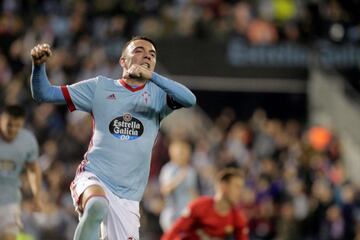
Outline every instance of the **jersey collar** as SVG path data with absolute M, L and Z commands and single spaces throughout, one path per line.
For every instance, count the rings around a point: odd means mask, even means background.
M 145 84 L 142 85 L 134 88 L 127 83 L 126 82 L 124 79 L 120 79 L 119 82 L 119 83 L 127 89 L 131 91 L 131 92 L 135 92 L 140 90 L 144 88 L 145 86 Z

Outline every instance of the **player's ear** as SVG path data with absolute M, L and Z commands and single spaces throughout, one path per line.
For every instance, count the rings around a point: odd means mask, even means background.
M 222 182 L 216 182 L 215 187 L 217 191 L 224 192 L 224 186 Z
M 123 69 L 125 66 L 125 59 L 122 55 L 122 57 L 120 57 L 119 62 L 120 65 Z

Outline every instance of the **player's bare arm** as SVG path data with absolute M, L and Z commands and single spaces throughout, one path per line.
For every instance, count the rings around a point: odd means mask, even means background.
M 170 194 L 176 187 L 184 181 L 188 173 L 188 169 L 187 168 L 183 168 L 180 172 L 180 173 L 174 176 L 171 180 L 166 183 L 162 185 L 160 190 L 163 195 L 166 196 Z
M 32 58 L 34 65 L 40 65 L 44 63 L 51 57 L 52 53 L 49 44 L 43 43 L 44 44 L 39 44 L 32 48 L 31 53 Z
M 41 169 L 39 163 L 35 162 L 31 162 L 33 163 L 27 163 L 26 168 L 28 178 L 30 185 L 31 190 L 33 194 L 35 209 L 35 210 L 40 211 L 42 207 L 41 190 L 41 177 L 42 179 Z

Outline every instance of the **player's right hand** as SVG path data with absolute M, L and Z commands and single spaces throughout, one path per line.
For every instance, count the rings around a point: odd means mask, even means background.
M 31 55 L 34 65 L 40 65 L 46 62 L 48 59 L 52 54 L 49 44 L 45 44 L 39 44 L 34 47 L 31 51 Z
M 125 78 L 132 78 L 144 80 L 146 81 L 151 79 L 152 73 L 149 69 L 141 65 L 136 64 L 132 64 L 129 69 L 127 71 L 127 75 L 126 73 Z

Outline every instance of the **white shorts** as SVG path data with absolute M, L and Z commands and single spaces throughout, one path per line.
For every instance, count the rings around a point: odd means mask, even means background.
M 79 197 L 85 190 L 87 188 L 92 185 L 98 185 L 102 187 L 105 192 L 107 198 L 109 203 L 109 211 L 107 216 L 103 221 L 101 225 L 101 240 L 114 240 L 118 239 L 133 240 L 138 240 L 139 238 L 140 217 L 139 206 L 139 202 L 120 198 L 110 191 L 93 173 L 87 172 L 81 172 L 76 175 L 74 180 L 71 184 L 70 188 L 72 197 L 76 211 L 80 214 L 78 205 L 79 201 Z
M 0 206 L 0 233 L 7 233 L 17 235 L 20 230 L 22 226 L 21 221 L 21 212 L 19 204 L 13 203 L 9 204 L 8 204 Z

